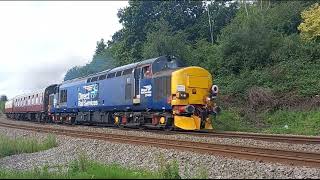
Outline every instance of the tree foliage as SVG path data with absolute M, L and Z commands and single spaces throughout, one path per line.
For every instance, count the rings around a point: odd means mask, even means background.
M 1 95 L 0 97 L 0 101 L 5 101 L 3 102 L 8 101 L 8 99 L 6 95 Z
M 298 64 L 311 64 L 319 62 L 320 56 L 320 44 L 315 41 L 307 42 L 301 40 L 300 35 L 304 38 L 308 37 L 314 40 L 319 38 L 319 7 L 314 1 L 208 1 L 142 1 L 130 0 L 128 7 L 118 10 L 119 21 L 124 27 L 112 35 L 112 40 L 108 41 L 107 47 L 102 40 L 98 42 L 92 62 L 84 67 L 74 67 L 67 72 L 68 78 L 80 76 L 95 72 L 109 67 L 118 66 L 162 55 L 172 55 L 180 57 L 189 65 L 195 65 L 207 68 L 216 78 L 216 82 L 222 84 L 233 91 L 221 91 L 236 94 L 257 85 L 271 87 L 276 91 L 286 92 L 297 86 L 302 86 L 303 83 L 293 82 L 288 86 L 293 88 L 280 88 L 286 85 L 285 79 L 277 78 L 282 81 L 275 84 L 265 83 L 260 83 L 259 78 L 253 81 L 248 80 L 251 74 L 258 74 L 255 72 L 263 72 L 267 69 L 272 69 L 278 67 L 289 67 L 289 75 L 297 70 L 287 64 L 293 63 Z M 319 86 L 315 84 L 308 93 L 302 94 L 310 96 L 315 94 Z M 232 83 L 227 83 L 228 79 L 238 85 L 234 89 Z M 304 72 L 307 77 L 310 72 Z M 290 81 L 294 81 L 293 77 Z
M 300 24 L 298 28 L 301 32 L 301 34 L 302 38 L 308 41 L 319 41 L 320 39 L 320 7 L 318 3 L 317 3 L 313 5 L 313 6 L 306 10 L 301 13 L 302 19 L 303 17 L 303 22 Z
M 145 59 L 164 55 L 174 55 L 181 58 L 182 59 L 188 59 L 188 48 L 189 50 L 186 34 L 180 31 L 173 33 L 172 29 L 170 27 L 168 22 L 164 20 L 163 20 L 156 22 L 157 31 L 152 32 L 147 35 L 147 39 L 144 45 L 143 50 L 143 56 Z

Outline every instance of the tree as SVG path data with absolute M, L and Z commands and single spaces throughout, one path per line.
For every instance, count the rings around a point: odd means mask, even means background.
M 299 25 L 298 29 L 299 29 L 301 33 L 301 37 L 305 40 L 310 41 L 319 41 L 320 39 L 320 18 L 319 20 L 320 14 L 320 7 L 318 3 L 317 3 L 313 5 L 308 9 L 302 12 L 301 15 L 303 19 L 303 22 Z
M 303 1 L 279 1 L 269 9 L 263 10 L 261 11 L 264 12 L 264 22 L 265 20 L 267 26 L 271 29 L 285 35 L 290 35 L 298 32 L 297 26 L 300 24 L 302 20 L 300 14 L 308 5 L 310 3 Z
M 145 59 L 164 55 L 173 55 L 178 57 L 181 59 L 186 60 L 190 57 L 188 55 L 189 49 L 188 43 L 186 40 L 186 35 L 182 32 L 181 31 L 173 33 L 170 27 L 168 22 L 163 19 L 155 23 L 158 30 L 150 33 L 147 36 L 147 40 L 144 45 L 143 50 L 143 56 Z
M 99 41 L 97 41 L 97 47 L 96 45 L 95 55 L 93 56 L 96 56 L 102 53 L 105 49 L 106 48 L 106 44 L 104 43 L 104 39 L 103 38 Z
M 4 102 L 8 100 L 6 95 L 1 95 L 0 97 L 0 101 L 4 101 Z
M 274 63 L 271 57 L 272 52 L 277 49 L 279 43 L 280 33 L 278 33 L 269 28 L 268 27 L 264 19 L 264 14 L 258 8 L 254 7 L 247 7 L 251 15 L 247 17 L 245 10 L 242 9 L 231 23 L 222 30 L 222 33 L 218 40 L 219 47 L 218 48 L 221 55 L 220 59 L 224 61 L 221 62 L 222 70 L 224 69 L 228 72 L 225 73 L 230 73 L 238 74 L 245 69 L 252 70 L 256 68 L 261 68 Z
M 129 1 L 129 6 L 118 11 L 119 22 L 123 24 L 123 29 L 115 33 L 111 41 L 108 42 L 108 48 L 112 53 L 113 56 L 116 61 L 117 65 L 121 65 L 143 60 L 143 49 L 147 40 L 148 35 L 158 30 L 154 23 L 162 19 L 168 23 L 173 32 L 184 31 L 188 41 L 193 41 L 198 38 L 200 30 L 202 27 L 201 25 L 193 26 L 198 23 L 199 23 L 203 15 L 204 7 L 202 1 Z
M 216 39 L 219 34 L 221 29 L 229 23 L 234 17 L 238 9 L 238 4 L 235 0 L 235 2 L 229 1 L 210 1 L 212 2 L 208 5 L 207 10 L 209 22 L 210 35 L 211 39 L 210 38 L 211 43 L 215 42 Z

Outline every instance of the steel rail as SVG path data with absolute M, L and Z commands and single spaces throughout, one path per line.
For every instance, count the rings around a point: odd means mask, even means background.
M 320 136 L 314 136 L 292 135 L 269 134 L 252 133 L 244 132 L 221 131 L 205 130 L 195 131 L 177 130 L 171 131 L 167 131 L 156 129 L 142 129 L 144 130 L 133 128 L 122 128 L 122 130 L 124 129 L 127 131 L 134 131 L 139 132 L 139 131 L 168 135 L 174 135 L 178 134 L 194 136 L 203 137 L 211 137 L 228 138 L 232 138 L 251 139 L 264 141 L 271 142 L 279 142 L 299 144 L 320 144 Z M 90 126 L 94 128 L 98 128 L 105 127 L 113 129 L 119 129 L 118 127 L 106 126 L 96 125 L 98 126 Z M 69 127 L 74 125 L 63 124 L 59 124 L 59 126 L 65 126 Z M 32 123 L 38 124 L 40 124 L 36 122 Z
M 238 138 L 245 139 L 243 138 L 252 139 L 265 141 L 272 142 L 282 142 L 300 144 L 320 144 L 320 137 L 318 136 L 310 136 L 290 135 L 279 135 L 263 134 L 253 133 L 233 132 L 221 132 L 207 131 L 191 132 L 193 131 L 187 132 L 179 131 L 174 133 L 179 134 L 187 134 L 195 136 L 205 137 L 209 137 L 230 138 Z
M 132 136 L 115 134 L 83 131 L 45 127 L 13 124 L 9 123 L 5 123 L 1 122 L 0 126 L 10 128 L 20 129 L 48 133 L 53 133 L 59 135 L 63 135 L 80 138 L 96 139 L 110 141 L 114 142 L 134 144 L 143 145 L 151 145 L 151 146 L 189 151 L 192 151 L 198 153 L 202 153 L 220 155 L 243 159 L 255 160 L 271 162 L 275 162 L 293 165 L 301 166 L 320 167 L 320 154 L 318 153 L 283 150 L 241 146 L 207 143 L 190 141 L 178 140 L 156 138 L 136 136 Z

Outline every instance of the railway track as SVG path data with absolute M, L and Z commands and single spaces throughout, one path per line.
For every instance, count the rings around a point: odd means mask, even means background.
M 243 159 L 253 160 L 282 163 L 291 165 L 302 166 L 307 166 L 320 168 L 320 153 L 303 152 L 282 150 L 269 149 L 265 148 L 249 147 L 231 145 L 227 145 L 208 143 L 187 141 L 166 139 L 146 137 L 131 136 L 114 134 L 93 132 L 81 131 L 77 130 L 63 129 L 48 127 L 33 126 L 25 125 L 19 125 L 8 123 L 0 122 L 0 126 L 4 127 L 40 132 L 47 133 L 51 133 L 59 135 L 63 135 L 80 138 L 96 139 L 109 141 L 121 143 L 127 143 L 141 145 L 149 145 L 169 149 L 176 149 L 186 151 L 190 151 L 203 154 L 203 153 L 208 154 L 220 155 L 225 156 Z
M 320 136 L 313 136 L 291 135 L 269 134 L 249 133 L 245 132 L 217 131 L 209 130 L 191 131 L 179 130 L 171 131 L 167 131 L 155 129 L 144 129 L 143 132 L 148 132 L 169 135 L 174 135 L 179 134 L 196 136 L 201 137 L 211 137 L 228 138 L 232 138 L 251 139 L 260 140 L 270 142 L 281 142 L 299 144 L 320 144 Z M 102 127 L 106 127 L 115 129 L 119 129 L 117 127 L 107 126 L 103 126 L 99 125 L 97 126 L 91 126 L 94 127 L 100 128 Z M 142 131 L 132 128 L 126 128 L 127 131 Z M 25 121 L 30 123 L 39 124 L 43 124 L 38 122 L 30 121 Z M 75 125 L 60 124 L 58 125 L 65 126 L 73 126 Z
M 311 137 L 313 136 L 283 135 L 276 135 L 264 134 L 235 132 L 220 132 L 210 131 L 190 132 L 179 132 L 179 131 L 175 134 L 188 134 L 196 136 L 205 137 L 210 137 L 231 138 L 238 138 L 245 139 L 243 138 L 252 139 L 265 141 L 274 142 L 282 142 L 300 144 L 320 144 L 320 138 L 319 136 Z
M 197 131 L 189 131 L 181 130 L 167 131 L 156 129 L 147 129 L 149 130 L 144 129 L 143 131 L 146 132 L 161 134 L 168 135 L 174 135 L 178 134 L 194 136 L 203 137 L 209 137 L 230 138 L 251 139 L 260 140 L 270 142 L 283 142 L 293 144 L 320 144 L 320 136 L 313 136 L 291 135 L 269 134 L 248 133 L 244 132 L 218 131 L 209 130 L 209 131 L 205 130 Z M 106 127 L 114 129 L 119 129 L 118 127 L 106 126 L 92 126 L 90 127 L 97 128 L 101 128 Z M 131 128 L 127 128 L 124 130 L 131 131 L 141 131 L 140 129 Z M 69 127 L 75 125 L 59 124 L 60 125 Z M 37 124 L 42 124 L 35 122 L 31 122 Z

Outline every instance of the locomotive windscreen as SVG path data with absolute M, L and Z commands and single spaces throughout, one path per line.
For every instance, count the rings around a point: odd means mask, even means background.
M 176 58 L 161 57 L 152 63 L 152 73 L 154 74 L 158 72 L 170 69 L 177 69 L 183 67 L 185 67 L 184 63 L 180 60 Z

